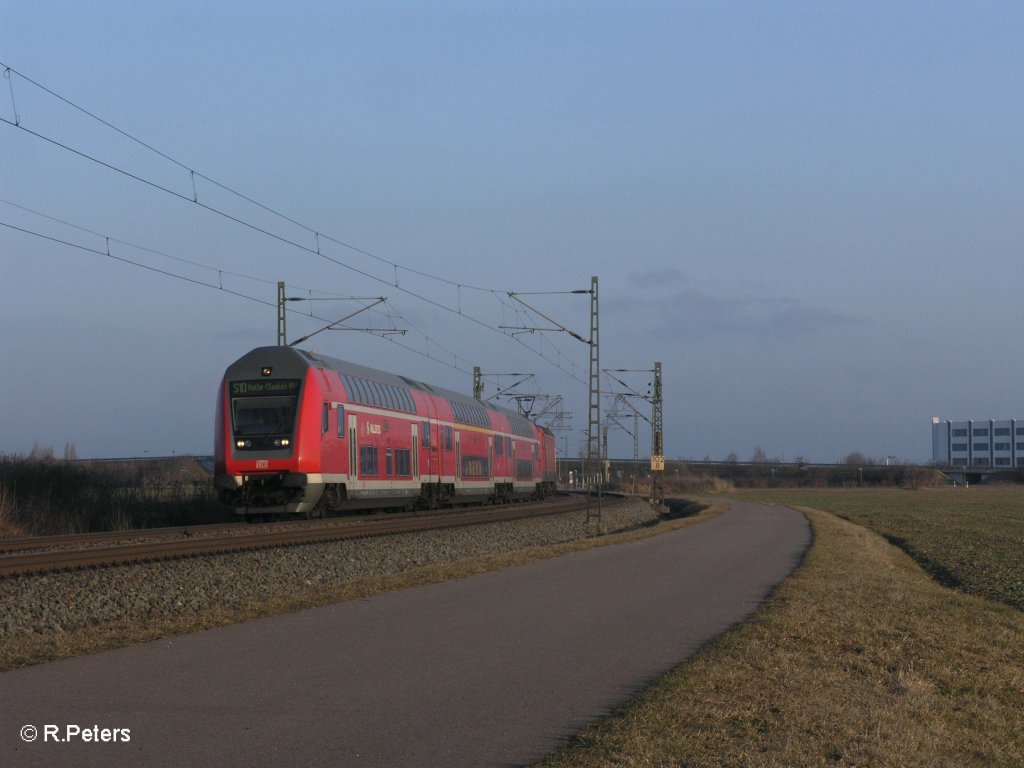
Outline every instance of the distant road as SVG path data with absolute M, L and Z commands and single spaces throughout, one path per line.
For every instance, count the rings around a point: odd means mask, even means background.
M 0 766 L 267 766 L 500 766 L 528 764 L 564 744 L 565 739 L 692 654 L 701 645 L 756 609 L 773 587 L 794 569 L 811 539 L 807 520 L 792 510 L 735 502 L 731 510 L 715 519 L 641 541 L 584 552 L 457 581 L 437 584 L 0 674 Z M 129 730 L 129 743 L 43 743 L 46 724 L 65 737 L 68 725 Z M 18 735 L 26 724 L 38 728 L 39 738 L 27 744 Z

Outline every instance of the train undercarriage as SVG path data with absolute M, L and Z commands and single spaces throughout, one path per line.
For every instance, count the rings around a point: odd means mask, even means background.
M 454 483 L 430 482 L 405 488 L 350 490 L 345 482 L 325 482 L 322 477 L 295 473 L 280 472 L 248 475 L 238 478 L 228 475 L 218 476 L 215 481 L 221 501 L 247 519 L 260 519 L 272 516 L 319 518 L 328 515 L 359 512 L 433 510 L 463 505 L 496 504 L 543 498 L 554 491 L 554 483 L 544 482 L 529 485 L 506 482 L 460 487 Z

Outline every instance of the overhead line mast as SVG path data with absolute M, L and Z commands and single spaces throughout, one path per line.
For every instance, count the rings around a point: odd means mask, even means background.
M 663 478 L 665 463 L 663 440 L 663 410 L 661 361 L 654 363 L 654 376 L 652 402 L 652 445 L 651 468 L 652 472 L 651 497 L 651 503 L 659 506 L 664 503 L 663 488 Z
M 602 508 L 603 473 L 601 442 L 600 444 L 601 430 L 599 320 L 598 276 L 592 276 L 590 295 L 590 337 L 589 404 L 588 427 L 588 475 L 593 478 L 596 470 L 601 475 L 597 482 L 597 505 L 596 512 L 591 509 L 589 487 L 588 489 L 587 524 L 595 518 L 599 529 L 603 527 Z
M 397 329 L 391 330 L 382 330 L 370 328 L 350 328 L 346 327 L 338 328 L 340 324 L 386 301 L 386 297 L 343 297 L 348 300 L 369 301 L 373 302 L 325 326 L 290 343 L 286 342 L 286 313 L 285 306 L 286 302 L 325 300 L 334 301 L 343 300 L 339 298 L 318 299 L 299 297 L 286 297 L 285 292 L 285 282 L 278 282 L 277 321 L 277 346 L 295 346 L 306 341 L 313 336 L 318 334 L 325 330 L 351 330 L 364 331 L 372 333 L 395 333 L 404 335 L 406 331 Z
M 507 330 L 532 331 L 542 331 L 559 330 L 567 333 L 577 340 L 588 344 L 590 365 L 589 377 L 587 447 L 585 482 L 587 490 L 587 524 L 596 521 L 598 530 L 603 529 L 602 504 L 602 494 L 603 484 L 599 476 L 601 468 L 600 367 L 599 340 L 599 311 L 598 276 L 592 276 L 590 289 L 580 289 L 562 292 L 554 291 L 528 293 L 508 292 L 509 296 L 535 314 L 556 326 L 556 328 L 538 328 L 516 327 Z M 590 335 L 588 340 L 523 301 L 519 296 L 567 294 L 590 294 Z M 591 503 L 591 491 L 596 484 L 596 506 Z
M 635 397 L 651 403 L 652 413 L 649 422 L 652 428 L 651 469 L 651 503 L 660 507 L 664 503 L 663 488 L 663 476 L 665 462 L 663 432 L 663 390 L 661 361 L 654 363 L 653 369 L 608 369 L 604 370 L 614 381 L 631 391 L 617 394 L 619 401 L 627 405 L 636 412 L 635 408 L 628 402 L 627 398 Z M 654 374 L 648 395 L 643 395 L 624 381 L 612 375 L 612 373 L 638 372 Z

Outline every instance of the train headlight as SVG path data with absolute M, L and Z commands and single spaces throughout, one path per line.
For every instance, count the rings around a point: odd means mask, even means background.
M 276 447 L 286 447 L 290 445 L 290 440 L 286 438 L 282 439 L 275 439 L 272 444 Z
M 245 448 L 249 448 L 252 444 L 250 440 L 236 440 L 236 447 L 240 449 Z

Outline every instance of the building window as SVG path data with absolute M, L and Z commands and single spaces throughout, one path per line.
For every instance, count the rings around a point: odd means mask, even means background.
M 999 451 L 1011 451 L 1011 443 L 1007 442 L 998 442 L 994 444 L 994 450 Z
M 973 443 L 973 450 L 977 452 L 978 451 L 986 452 L 990 449 L 987 443 Z
M 968 451 L 968 443 L 952 443 L 952 451 L 957 452 L 957 451 L 964 452 Z
M 1005 457 L 1007 458 L 995 458 L 995 466 L 1010 466 L 1011 462 L 1011 458 Z
M 1008 436 L 1012 433 L 1010 428 L 995 428 L 993 432 L 993 436 Z
M 1022 451 L 1024 451 L 1024 442 L 1017 442 L 1016 445 L 1017 450 Z
M 976 437 L 988 437 L 989 433 L 988 428 L 978 428 L 973 430 L 973 435 Z
M 952 437 L 968 437 L 968 429 L 952 429 Z

